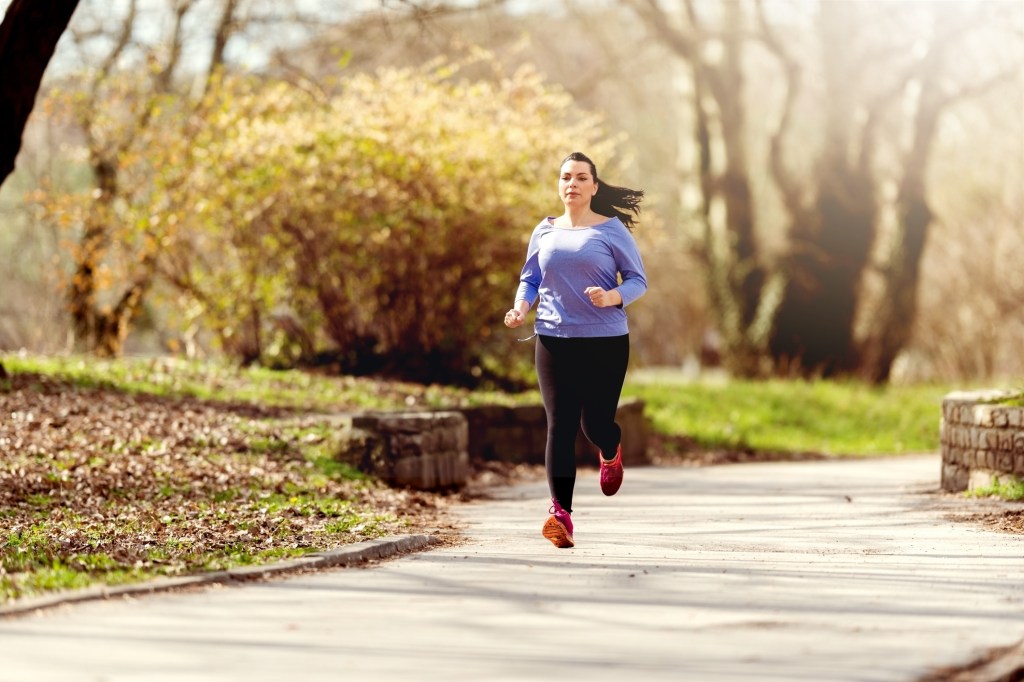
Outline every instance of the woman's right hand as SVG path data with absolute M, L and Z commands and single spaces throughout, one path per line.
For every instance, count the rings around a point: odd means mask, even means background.
M 504 319 L 504 324 L 510 328 L 516 328 L 524 324 L 526 317 L 522 312 L 513 308 L 506 312 Z

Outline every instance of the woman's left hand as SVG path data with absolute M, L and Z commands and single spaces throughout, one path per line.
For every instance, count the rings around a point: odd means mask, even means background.
M 597 307 L 608 307 L 621 305 L 622 301 L 621 296 L 617 290 L 613 290 L 607 291 L 599 287 L 593 286 L 585 289 L 584 292 L 588 297 L 593 305 Z

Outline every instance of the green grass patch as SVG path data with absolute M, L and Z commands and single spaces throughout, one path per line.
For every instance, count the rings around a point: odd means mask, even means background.
M 995 404 L 1003 406 L 1020 407 L 1024 407 L 1024 392 L 1010 395 L 995 401 Z
M 814 452 L 833 455 L 875 455 L 933 451 L 938 448 L 938 430 L 942 399 L 951 389 L 945 386 L 876 387 L 854 382 L 769 380 L 759 381 L 693 382 L 661 378 L 655 381 L 643 380 L 627 382 L 623 395 L 642 398 L 655 430 L 666 435 L 691 438 L 701 447 L 796 452 Z
M 203 570 L 209 571 L 226 570 L 238 567 L 260 565 L 303 556 L 320 550 L 314 547 L 278 548 L 253 552 L 243 544 L 227 548 L 220 555 L 211 558 L 202 566 Z
M 5 575 L 0 581 L 0 597 L 10 598 L 35 595 L 40 593 L 84 588 L 94 583 L 92 577 L 87 573 L 74 570 L 59 562 L 55 562 L 49 566 L 41 567 L 26 573 Z
M 1024 479 L 1017 477 L 1005 477 L 1001 480 L 999 477 L 993 476 L 989 485 L 972 489 L 963 493 L 967 496 L 976 498 L 985 497 L 997 497 L 1009 501 L 1024 501 Z
M 98 388 L 168 397 L 194 397 L 199 399 L 316 411 L 333 411 L 341 409 L 383 410 L 417 408 L 435 408 L 492 404 L 513 404 L 534 398 L 536 394 L 513 396 L 497 391 L 471 391 L 455 387 L 433 386 L 346 376 L 335 376 L 298 370 L 278 370 L 256 367 L 240 367 L 226 363 L 188 360 L 170 357 L 105 359 L 76 356 L 30 356 L 18 354 L 0 354 L 0 361 L 10 373 L 37 373 L 55 377 L 84 388 Z

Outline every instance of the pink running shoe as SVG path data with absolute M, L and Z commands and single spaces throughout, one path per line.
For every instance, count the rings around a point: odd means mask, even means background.
M 599 453 L 600 465 L 600 484 L 602 492 L 607 496 L 612 496 L 618 491 L 622 483 L 623 477 L 622 454 L 621 445 L 620 443 L 614 460 L 608 461 Z
M 552 499 L 552 506 L 549 510 L 550 515 L 545 523 L 541 533 L 557 547 L 562 548 L 569 548 L 574 546 L 573 529 L 570 513 L 564 510 L 556 500 Z

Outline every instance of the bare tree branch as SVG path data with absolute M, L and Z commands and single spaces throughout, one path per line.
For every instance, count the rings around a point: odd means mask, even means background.
M 786 155 L 783 145 L 792 119 L 792 115 L 801 80 L 801 70 L 798 62 L 784 47 L 768 21 L 764 9 L 764 0 L 757 0 L 756 4 L 759 23 L 762 32 L 761 39 L 782 65 L 785 81 L 785 91 L 782 109 L 777 126 L 770 135 L 769 158 L 770 169 L 783 198 L 784 203 L 795 223 L 806 223 L 808 209 L 802 199 L 798 184 L 783 160 Z
M 874 159 L 874 152 L 876 148 L 876 138 L 878 123 L 886 108 L 898 99 L 898 95 L 905 90 L 908 84 L 919 74 L 920 66 L 916 61 L 906 69 L 896 78 L 892 85 L 872 98 L 866 106 L 866 116 L 860 132 L 858 147 L 857 167 L 860 173 L 865 176 L 870 175 Z
M 690 62 L 695 61 L 697 53 L 698 42 L 695 36 L 688 35 L 672 27 L 667 16 L 659 6 L 656 0 L 631 0 L 628 4 L 645 23 L 650 30 L 665 44 L 671 48 L 677 55 Z M 693 15 L 692 2 L 686 2 L 691 15 Z
M 426 2 L 422 0 L 396 0 L 391 4 L 386 0 L 381 0 L 381 7 L 386 9 L 392 4 L 401 7 L 407 10 L 409 16 L 417 20 L 422 20 L 436 18 L 440 16 L 461 14 L 487 10 L 505 5 L 508 0 L 481 0 L 474 6 L 450 4 L 445 2 Z
M 118 59 L 130 43 L 137 17 L 137 0 L 130 0 L 128 12 L 122 21 L 121 28 L 115 40 L 115 44 L 104 59 L 92 84 L 92 90 L 94 95 L 100 83 L 112 70 Z
M 1018 62 L 995 73 L 985 79 L 963 87 L 951 93 L 942 96 L 940 100 L 940 106 L 947 106 L 965 99 L 981 96 L 1007 82 L 1020 77 L 1024 68 L 1024 64 Z
M 237 0 L 224 0 L 223 10 L 214 33 L 214 43 L 204 91 L 208 91 L 213 77 L 217 70 L 221 68 L 224 62 L 224 55 L 227 43 L 236 28 L 235 16 L 237 5 Z
M 171 89 L 174 72 L 179 62 L 182 50 L 184 18 L 194 4 L 194 0 L 175 0 L 173 9 L 174 21 L 170 42 L 170 49 L 167 61 L 157 74 L 155 81 L 157 91 L 166 93 Z

